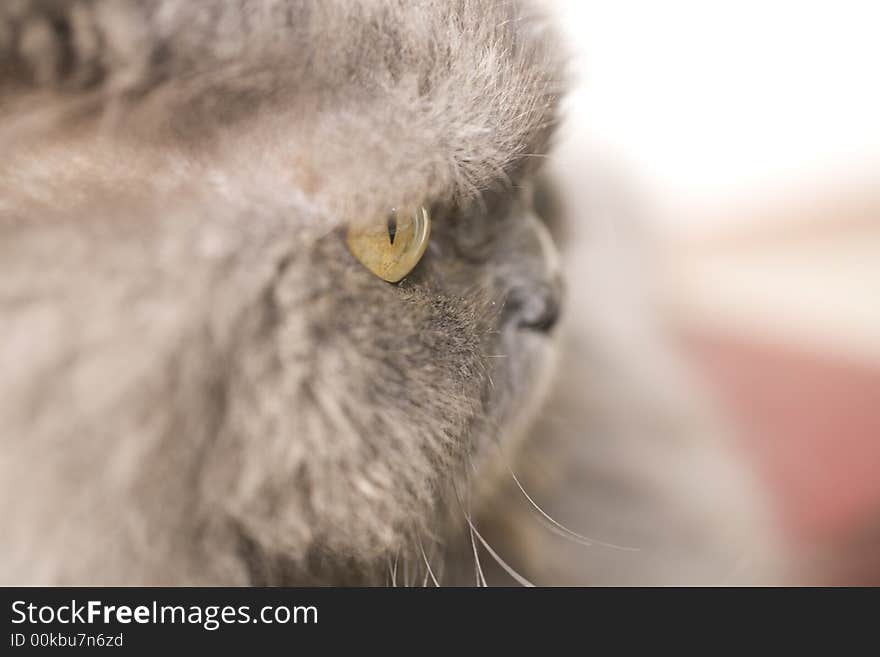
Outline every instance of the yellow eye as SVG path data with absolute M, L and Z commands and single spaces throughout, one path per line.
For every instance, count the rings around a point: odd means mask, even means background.
M 351 252 L 369 271 L 386 281 L 394 283 L 400 281 L 418 264 L 424 253 L 427 246 L 430 232 L 430 217 L 426 208 L 420 206 L 412 209 L 394 209 L 386 216 L 371 223 L 354 225 L 349 228 L 347 236 L 347 243 Z

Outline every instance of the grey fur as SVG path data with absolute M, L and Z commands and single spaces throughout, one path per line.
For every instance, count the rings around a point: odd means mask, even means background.
M 3 541 L 0 554 L 0 582 L 25 584 L 384 583 L 392 558 L 423 575 L 419 560 L 446 558 L 453 582 L 463 526 L 457 496 L 490 499 L 498 476 L 497 445 L 513 449 L 543 397 L 557 345 L 556 336 L 534 325 L 535 308 L 558 303 L 560 280 L 522 190 L 547 145 L 561 88 L 559 60 L 551 52 L 544 19 L 516 3 L 436 2 L 129 2 L 86 0 L 75 2 L 9 2 L 0 7 L 0 51 L 6 64 L 0 87 L 0 141 L 7 151 L 0 169 L 0 420 Z M 347 253 L 340 227 L 403 203 L 429 203 L 436 217 L 430 252 L 410 276 L 395 287 L 376 280 Z

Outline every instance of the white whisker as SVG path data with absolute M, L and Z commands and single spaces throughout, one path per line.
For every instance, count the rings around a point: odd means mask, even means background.
M 480 534 L 471 521 L 470 517 L 466 516 L 467 521 L 471 529 L 483 546 L 502 568 L 513 578 L 524 587 L 534 587 L 534 584 L 521 575 L 499 556 L 491 547 Z
M 488 587 L 481 566 L 473 528 L 470 524 L 468 512 L 464 509 L 464 504 L 456 486 L 453 483 L 453 488 L 459 505 L 469 525 L 469 534 L 473 553 L 477 587 Z M 473 463 L 468 459 L 469 464 L 473 469 Z
M 623 546 L 601 541 L 584 536 L 570 529 L 556 520 L 543 510 L 527 492 L 522 485 L 507 462 L 506 466 L 512 478 L 523 495 L 534 509 L 550 523 L 562 532 L 560 535 L 570 538 L 576 542 L 591 548 L 594 545 L 627 551 L 639 551 L 639 548 Z
M 482 570 L 476 545 L 473 527 L 469 524 L 469 530 L 475 564 L 476 578 L 477 587 L 487 587 L 486 581 Z
M 427 569 L 427 572 L 425 576 L 425 585 L 427 584 L 428 576 L 430 577 L 436 587 L 440 586 L 437 579 L 434 574 L 429 562 L 421 540 L 420 536 L 417 536 L 420 549 L 422 555 Z
M 399 548 L 395 554 L 395 557 L 393 566 L 393 570 L 391 571 L 392 585 L 393 587 L 397 587 L 397 574 L 399 554 Z

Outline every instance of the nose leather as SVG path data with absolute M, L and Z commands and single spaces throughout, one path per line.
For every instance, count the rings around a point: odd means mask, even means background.
M 519 328 L 547 332 L 555 326 L 560 316 L 562 304 L 562 286 L 559 268 L 558 254 L 548 231 L 536 216 L 530 215 L 524 227 L 528 234 L 515 267 L 515 273 L 508 281 L 509 285 L 506 306 L 508 320 Z
M 559 318 L 561 309 L 561 296 L 558 285 L 543 281 L 539 281 L 534 284 L 514 288 L 508 296 L 507 307 L 510 319 L 520 328 L 546 332 L 551 330 L 556 324 Z

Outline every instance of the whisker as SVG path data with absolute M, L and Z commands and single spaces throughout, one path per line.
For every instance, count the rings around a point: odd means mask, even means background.
M 469 531 L 475 563 L 476 579 L 477 587 L 487 587 L 487 585 L 481 566 L 475 540 L 473 527 L 469 524 Z
M 422 543 L 421 537 L 417 536 L 419 547 L 425 563 L 427 570 L 425 577 L 425 583 L 422 585 L 426 585 L 429 575 L 432 580 L 435 586 L 438 587 L 440 586 L 437 579 L 434 574 L 428 559 Z
M 474 560 L 476 579 L 476 587 L 488 587 L 481 566 L 473 528 L 469 522 L 469 532 L 472 548 Z M 465 508 L 457 487 L 453 483 L 453 489 L 460 508 L 466 519 L 468 518 L 468 513 Z M 468 459 L 469 463 L 473 469 L 473 463 Z
M 521 575 L 497 554 L 485 540 L 474 526 L 469 516 L 465 517 L 471 529 L 483 546 L 502 568 L 513 578 L 524 587 L 534 587 L 534 584 Z
M 550 532 L 568 541 L 587 547 L 603 547 L 605 545 L 587 541 L 582 541 L 576 537 L 569 534 L 549 522 L 542 516 L 535 512 L 533 512 L 534 519 L 538 522 Z M 629 551 L 640 551 L 640 548 L 619 548 Z M 619 546 L 609 546 L 616 549 Z
M 543 510 L 532 497 L 528 494 L 511 468 L 509 464 L 505 461 L 507 469 L 520 491 L 534 509 L 544 518 L 561 531 L 563 536 L 567 536 L 576 542 L 588 547 L 595 545 L 626 551 L 640 551 L 639 548 L 618 545 L 590 538 L 582 535 L 570 529 L 556 520 Z
M 479 567 L 476 545 L 474 541 L 474 535 L 478 539 L 483 546 L 496 561 L 512 578 L 525 587 L 535 587 L 532 583 L 520 574 L 498 555 L 485 540 L 481 535 L 472 522 L 470 514 L 462 505 L 462 510 L 469 527 L 471 534 L 471 539 L 476 563 Z M 482 569 L 480 569 L 480 574 L 483 580 L 483 586 L 486 586 L 485 579 L 482 573 Z M 461 500 L 456 487 L 455 491 L 461 505 Z

